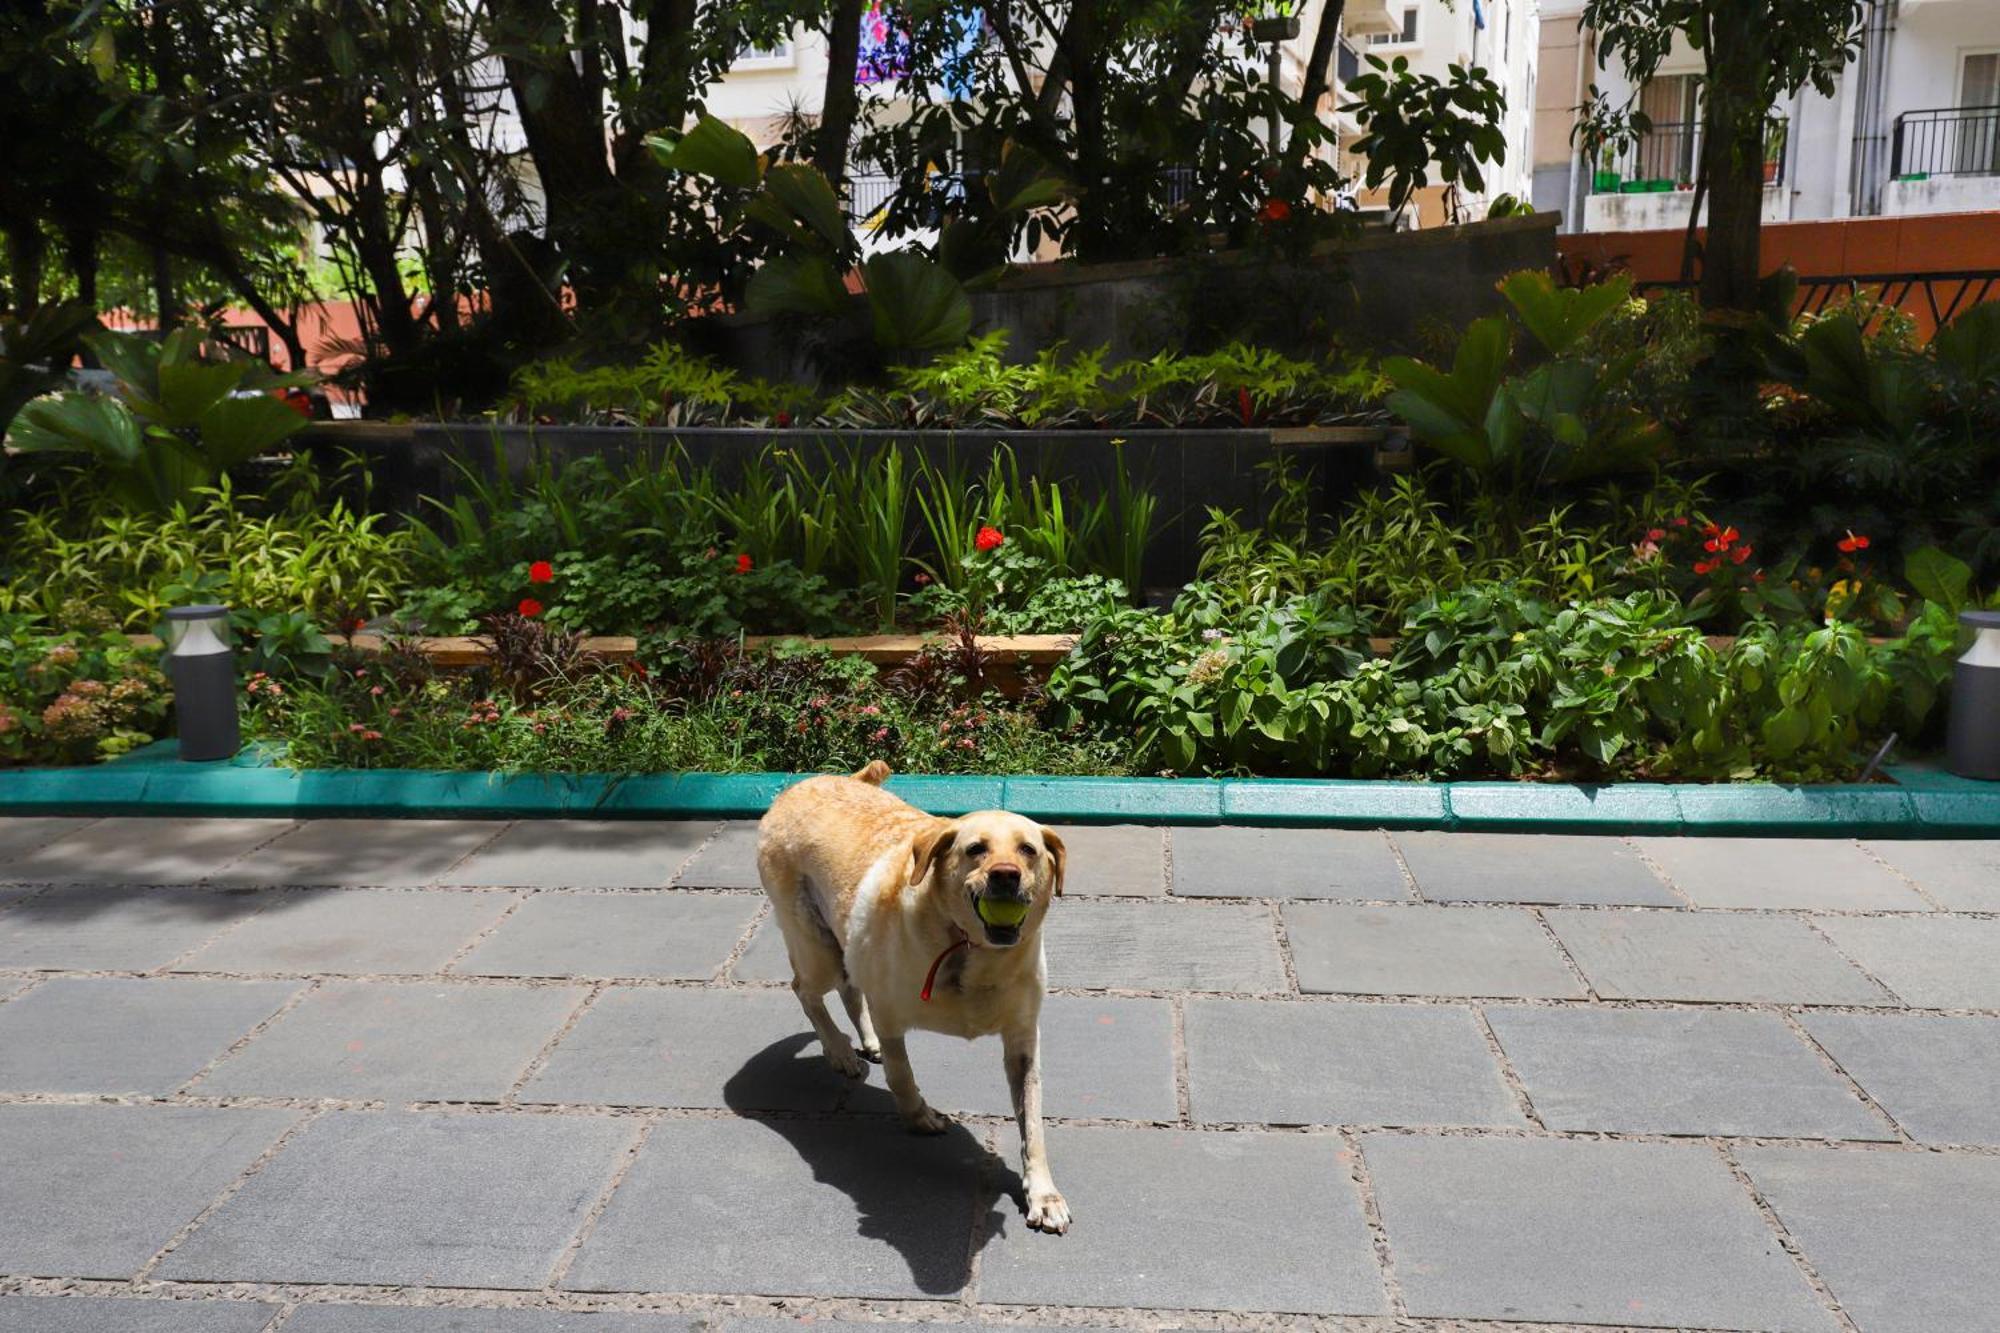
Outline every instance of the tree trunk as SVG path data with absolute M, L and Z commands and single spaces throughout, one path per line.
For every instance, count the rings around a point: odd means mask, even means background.
M 835 0 L 829 17 L 828 64 L 824 87 L 821 118 L 814 150 L 814 162 L 838 190 L 846 178 L 849 147 L 860 102 L 856 84 L 863 0 Z
M 83 227 L 66 228 L 64 237 L 66 257 L 71 271 L 77 282 L 79 300 L 95 309 L 97 304 L 100 266 L 99 237 L 95 230 Z
M 1345 0 L 1325 0 L 1304 76 L 1299 99 L 1301 116 L 1317 118 L 1318 102 L 1330 89 L 1330 74 L 1344 12 Z M 1288 172 L 1297 172 L 1303 164 L 1309 146 L 1295 126 L 1286 147 L 1285 166 Z
M 1708 80 L 1703 99 L 1703 171 L 1708 188 L 1708 227 L 1703 253 L 1701 300 L 1705 310 L 1748 316 L 1758 310 L 1765 122 L 1770 107 L 1763 82 L 1767 61 L 1762 3 L 1747 2 L 1723 7 L 1713 20 Z
M 156 324 L 159 332 L 165 333 L 179 326 L 184 321 L 175 287 L 172 258 L 165 244 L 156 241 L 151 247 L 151 281 L 156 309 Z
M 14 221 L 7 229 L 12 290 L 11 299 L 16 314 L 24 317 L 39 303 L 45 243 L 39 226 L 32 218 Z

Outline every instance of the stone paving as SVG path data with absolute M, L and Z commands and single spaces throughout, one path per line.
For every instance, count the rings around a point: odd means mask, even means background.
M 1586 1328 L 1991 1333 L 2000 1316 L 2000 844 L 1648 839 L 1227 829 L 1071 829 L 1071 891 L 1050 917 L 1044 1042 L 1052 1162 L 1078 1222 L 1062 1239 L 1027 1232 L 1021 1221 L 1016 1138 L 994 1044 L 913 1037 L 919 1080 L 958 1124 L 933 1140 L 903 1134 L 876 1070 L 860 1085 L 834 1076 L 809 1040 L 754 878 L 752 827 L 738 824 L 64 820 L 0 818 L 0 1333 L 736 1333 L 908 1325 L 1098 1329 L 1564 1330 Z

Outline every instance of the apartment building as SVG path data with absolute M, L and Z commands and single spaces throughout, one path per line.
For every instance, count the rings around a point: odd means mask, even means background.
M 1491 201 L 1503 193 L 1528 198 L 1537 47 L 1537 0 L 1345 0 L 1332 90 L 1323 100 L 1318 112 L 1339 129 L 1341 170 L 1358 178 L 1366 166 L 1350 150 L 1363 131 L 1353 117 L 1336 111 L 1345 98 L 1344 85 L 1364 68 L 1364 55 L 1405 56 L 1414 70 L 1445 78 L 1452 63 L 1484 65 L 1507 93 L 1508 160 L 1489 175 L 1484 192 L 1462 194 L 1461 207 L 1470 216 L 1483 216 Z M 708 109 L 761 143 L 775 141 L 790 113 L 819 114 L 827 63 L 824 34 L 801 27 L 789 41 L 747 52 L 708 94 Z M 1300 88 L 1326 0 L 1308 0 L 1293 6 L 1299 34 L 1279 45 L 1281 81 L 1295 95 Z M 862 214 L 893 187 L 857 163 L 851 190 Z M 1419 225 L 1435 225 L 1445 220 L 1441 188 L 1435 186 L 1420 193 L 1412 219 Z M 895 81 L 870 78 L 862 96 L 881 114 L 893 115 L 898 93 Z M 872 10 L 864 23 L 864 47 L 879 17 Z M 1361 195 L 1363 207 L 1381 204 L 1379 196 Z
M 1857 57 L 1843 71 L 1831 98 L 1807 90 L 1772 108 L 1773 128 L 1766 136 L 1765 220 L 1774 222 L 2000 210 L 2000 0 L 1870 0 Z M 1582 0 L 1544 0 L 1539 58 L 1542 84 L 1532 155 L 1536 205 L 1564 213 L 1566 231 L 1623 231 L 1686 226 L 1700 141 L 1697 77 L 1702 66 L 1700 53 L 1678 47 L 1649 85 L 1635 91 L 1616 68 L 1598 69 L 1594 36 L 1581 22 Z M 1573 140 L 1574 110 L 1593 81 L 1617 99 L 1633 94 L 1654 124 L 1636 143 L 1587 159 Z

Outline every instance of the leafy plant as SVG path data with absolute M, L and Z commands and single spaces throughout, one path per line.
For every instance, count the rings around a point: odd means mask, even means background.
M 1456 222 L 1462 213 L 1458 198 L 1460 184 L 1478 193 L 1485 189 L 1481 164 L 1504 162 L 1507 144 L 1501 121 L 1506 105 L 1504 93 L 1482 67 L 1451 64 L 1447 81 L 1410 69 L 1408 58 L 1398 55 L 1391 63 L 1369 54 L 1366 71 L 1348 81 L 1347 90 L 1354 95 L 1340 110 L 1357 115 L 1365 131 L 1352 150 L 1368 160 L 1365 183 L 1370 190 L 1390 182 L 1389 207 L 1399 214 L 1418 190 L 1428 185 L 1434 168 L 1446 186 L 1446 213 Z
M 7 429 L 7 444 L 25 453 L 52 452 L 83 456 L 105 474 L 107 491 L 134 509 L 162 512 L 218 481 L 233 468 L 275 447 L 306 424 L 297 410 L 268 391 L 303 380 L 274 374 L 260 362 L 244 359 L 202 360 L 199 333 L 181 328 L 161 340 L 100 330 L 84 339 L 119 382 L 116 398 L 79 390 L 36 399 L 21 409 Z

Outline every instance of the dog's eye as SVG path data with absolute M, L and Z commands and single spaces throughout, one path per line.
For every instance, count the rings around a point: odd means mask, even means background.
M 975 858 L 985 855 L 988 849 L 984 842 L 974 842 L 965 849 L 968 856 Z
M 1020 852 L 1024 859 L 1032 861 L 1039 855 L 1038 850 L 1033 846 L 1023 842 L 1020 846 Z

